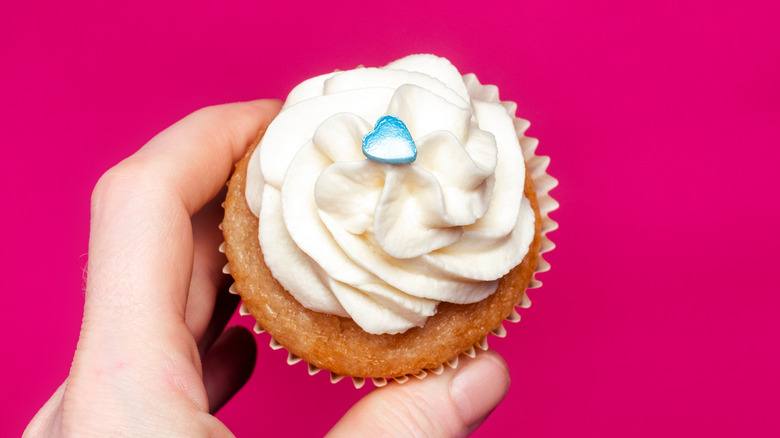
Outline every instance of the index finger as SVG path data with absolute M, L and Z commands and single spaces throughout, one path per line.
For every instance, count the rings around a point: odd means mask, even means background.
M 268 125 L 278 112 L 281 104 L 274 100 L 257 100 L 207 107 L 196 111 L 163 131 L 151 140 L 134 155 L 125 160 L 112 170 L 123 171 L 125 166 L 129 167 L 137 165 L 143 168 L 138 170 L 154 173 L 145 175 L 159 187 L 175 190 L 174 194 L 182 201 L 191 216 L 217 194 L 229 176 L 234 164 L 242 157 L 247 148 Z
M 231 172 L 233 165 L 269 123 L 279 110 L 280 102 L 264 100 L 209 107 L 196 111 L 156 136 L 136 153 L 107 172 L 98 183 L 93 194 L 85 320 L 110 318 L 112 326 L 123 323 L 149 328 L 164 323 L 173 314 L 183 321 L 192 266 L 192 235 L 190 217 L 220 191 Z

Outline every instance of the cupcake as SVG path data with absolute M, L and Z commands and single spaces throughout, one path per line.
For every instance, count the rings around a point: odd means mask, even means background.
M 526 288 L 539 286 L 533 275 L 550 267 L 539 255 L 553 247 L 544 234 L 556 226 L 546 215 L 558 205 L 547 193 L 557 182 L 545 173 L 549 158 L 534 156 L 537 141 L 523 136 L 529 122 L 515 117 L 516 104 L 499 100 L 496 86 L 481 85 L 473 74 L 462 75 L 448 60 L 431 55 L 411 55 L 382 67 L 334 72 L 306 80 L 291 91 L 280 113 L 237 165 L 229 184 L 223 229 L 228 271 L 236 280 L 230 291 L 242 296 L 242 310 L 256 318 L 256 332 L 267 331 L 272 337 L 271 345 L 289 350 L 289 362 L 307 361 L 311 373 L 330 369 L 332 377 L 351 376 L 358 386 L 368 377 L 379 385 L 391 378 L 401 381 L 457 364 L 459 354 L 474 354 L 474 347 L 486 348 L 487 334 L 504 335 L 503 320 L 519 321 L 515 306 L 527 306 Z

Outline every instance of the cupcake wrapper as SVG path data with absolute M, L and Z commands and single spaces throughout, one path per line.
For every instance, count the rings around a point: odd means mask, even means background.
M 525 309 L 530 307 L 531 301 L 527 294 L 527 290 L 542 287 L 542 282 L 537 279 L 536 275 L 550 270 L 551 266 L 542 256 L 555 248 L 555 244 L 546 236 L 558 228 L 558 224 L 548 216 L 560 206 L 548 193 L 558 185 L 558 181 L 546 172 L 551 159 L 547 156 L 541 156 L 534 154 L 538 145 L 538 139 L 523 136 L 530 124 L 527 120 L 515 118 L 514 123 L 526 165 L 526 170 L 533 180 L 541 217 L 541 245 L 537 265 L 528 286 L 516 306 Z M 460 354 L 454 358 L 435 368 L 422 370 L 418 373 L 391 378 L 373 378 L 351 377 L 352 383 L 356 389 L 362 388 L 368 379 L 377 387 L 386 386 L 391 379 L 400 384 L 407 382 L 410 378 L 423 379 L 431 373 L 437 375 L 442 374 L 446 366 L 453 369 L 458 367 Z M 488 334 L 501 338 L 507 335 L 506 328 L 501 324 L 461 354 L 472 358 L 476 357 L 476 349 L 488 350 Z M 522 316 L 514 309 L 504 320 L 511 323 L 518 323 Z M 288 351 L 287 364 L 294 365 L 303 361 L 300 357 Z M 307 362 L 308 375 L 316 375 L 323 370 Z M 346 377 L 329 371 L 330 383 L 337 383 Z M 285 349 L 272 336 L 268 345 L 274 350 Z M 517 105 L 512 102 L 501 102 L 513 115 Z M 242 301 L 239 312 L 243 316 L 252 317 Z M 266 331 L 255 321 L 254 330 L 258 335 Z M 234 282 L 229 289 L 230 294 L 238 294 Z M 223 273 L 230 275 L 230 263 L 223 267 Z M 220 252 L 225 253 L 225 242 L 218 247 Z M 222 223 L 218 228 L 222 229 Z

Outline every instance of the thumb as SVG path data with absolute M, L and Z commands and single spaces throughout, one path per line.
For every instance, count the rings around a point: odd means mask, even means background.
M 422 380 L 415 380 L 402 384 L 392 383 L 384 388 L 373 391 L 352 407 L 330 432 L 329 437 L 351 436 L 454 437 L 465 436 L 472 432 L 481 424 L 504 397 L 509 387 L 510 379 L 507 365 L 497 353 L 488 350 L 472 359 L 461 360 L 457 370 L 449 369 L 440 376 L 430 375 Z

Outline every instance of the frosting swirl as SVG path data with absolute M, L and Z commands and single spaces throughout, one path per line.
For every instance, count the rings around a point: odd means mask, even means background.
M 259 238 L 265 260 L 275 277 L 301 304 L 312 310 L 349 317 L 369 333 L 398 333 L 425 323 L 440 301 L 465 304 L 479 301 L 496 291 L 498 279 L 523 260 L 534 234 L 534 213 L 523 193 L 525 166 L 515 127 L 514 104 L 500 102 L 495 86 L 481 86 L 474 75 L 462 75 L 445 59 L 429 55 L 412 55 L 379 68 L 363 68 L 318 76 L 299 84 L 289 95 L 283 109 L 270 126 L 249 164 L 246 189 L 248 206 L 259 219 Z M 385 164 L 366 159 L 361 150 L 362 138 L 372 130 L 373 123 L 383 115 L 392 115 L 404 121 L 418 149 L 417 160 L 407 164 Z

